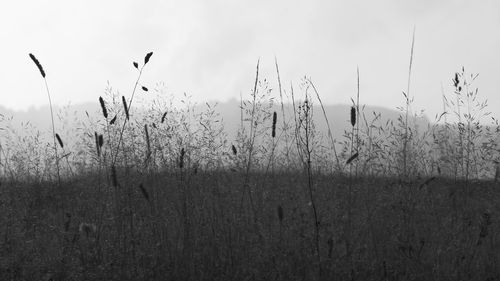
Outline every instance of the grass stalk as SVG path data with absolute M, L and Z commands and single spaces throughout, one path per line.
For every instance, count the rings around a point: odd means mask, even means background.
M 403 169 L 402 178 L 405 179 L 407 178 L 407 166 L 408 148 L 408 144 L 409 138 L 408 134 L 409 128 L 408 122 L 409 116 L 410 99 L 411 101 L 410 90 L 411 76 L 413 61 L 414 50 L 415 36 L 415 26 L 413 30 L 410 57 L 408 72 L 407 88 L 405 96 L 406 100 L 405 117 L 405 131 L 403 147 Z
M 60 194 L 61 198 L 63 196 L 62 184 L 61 181 L 59 161 L 57 145 L 56 136 L 53 108 L 51 98 L 50 92 L 47 81 L 45 72 L 41 64 L 38 60 L 32 53 L 28 54 L 38 68 L 43 78 L 49 103 L 49 107 L 51 116 L 51 124 L 53 140 L 53 146 L 55 158 L 56 170 L 57 176 L 57 180 Z M 60 203 L 62 222 L 64 221 L 64 198 L 59 199 Z

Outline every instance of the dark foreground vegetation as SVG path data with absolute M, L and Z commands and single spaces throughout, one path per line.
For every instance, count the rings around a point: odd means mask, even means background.
M 69 112 L 51 113 L 52 127 L 48 134 L 26 125 L 22 131 L 13 130 L 10 118 L 0 116 L 0 280 L 500 280 L 499 193 L 498 174 L 500 126 L 495 118 L 491 118 L 473 85 L 477 75 L 467 74 L 463 68 L 451 80 L 452 93 L 442 95 L 444 113 L 435 117 L 435 122 L 422 127 L 418 115 L 413 114 L 409 80 L 398 119 L 385 121 L 375 112 L 366 112 L 360 104 L 359 77 L 350 112 L 346 112 L 346 128 L 344 136 L 333 136 L 330 127 L 344 124 L 329 124 L 318 90 L 308 77 L 295 89 L 282 87 L 277 62 L 275 87 L 259 76 L 259 63 L 250 98 L 241 100 L 239 130 L 232 135 L 226 131 L 214 105 L 207 104 L 206 110 L 200 111 L 183 95 L 183 107 L 175 107 L 158 88 L 150 89 L 140 82 L 143 71 L 153 54 L 149 52 L 141 63 L 132 62 L 138 76 L 129 98 L 108 87 L 99 101 L 101 112 L 88 114 L 84 120 L 74 120 Z M 46 83 L 47 77 L 41 63 L 29 54 Z M 324 133 L 315 127 L 320 117 L 328 126 Z M 144 95 L 155 97 L 152 103 L 139 103 Z M 47 83 L 46 91 L 50 102 L 50 91 Z
M 176 174 L 159 174 L 155 180 L 148 180 L 148 175 L 130 175 L 127 185 L 117 189 L 103 187 L 90 176 L 64 181 L 62 196 L 52 183 L 27 184 L 3 184 L 1 196 L 1 218 L 0 279 L 9 280 L 316 280 L 318 273 L 314 228 L 309 200 L 303 188 L 307 183 L 300 175 L 277 173 L 271 177 L 259 174 L 251 174 L 251 198 L 243 195 L 242 178 L 231 172 L 197 172 L 184 181 Z M 500 186 L 491 182 L 475 182 L 470 184 L 470 192 L 464 197 L 462 191 L 463 181 L 436 179 L 428 183 L 402 184 L 390 179 L 358 179 L 352 183 L 351 205 L 349 209 L 349 179 L 343 178 L 317 177 L 315 182 L 316 204 L 318 210 L 321 277 L 325 280 L 499 280 L 498 261 L 500 257 L 499 214 Z M 142 183 L 148 187 L 149 200 L 145 199 L 138 186 Z M 59 207 L 64 209 L 62 219 Z

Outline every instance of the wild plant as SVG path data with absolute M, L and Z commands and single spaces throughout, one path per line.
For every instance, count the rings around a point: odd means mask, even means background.
M 457 121 L 456 123 L 446 122 L 439 135 L 440 150 L 442 163 L 447 166 L 451 166 L 453 175 L 455 179 L 464 179 L 466 183 L 473 178 L 478 178 L 482 175 L 492 174 L 492 170 L 493 164 L 483 160 L 489 159 L 493 160 L 497 155 L 494 150 L 492 144 L 495 138 L 492 130 L 496 125 L 494 117 L 489 125 L 485 126 L 483 123 L 485 117 L 489 117 L 491 113 L 486 110 L 487 104 L 486 100 L 481 101 L 478 94 L 478 89 L 473 87 L 473 83 L 479 75 L 475 74 L 468 74 L 463 67 L 461 72 L 455 74 L 452 80 L 452 85 L 454 89 L 453 97 L 444 97 L 445 107 L 452 112 L 452 118 Z
M 303 102 L 300 102 L 295 113 L 296 118 L 295 131 L 295 137 L 298 154 L 303 166 L 307 180 L 307 184 L 308 196 L 313 218 L 315 234 L 314 237 L 315 252 L 318 271 L 318 280 L 321 280 L 321 275 L 322 271 L 321 266 L 320 239 L 320 222 L 315 198 L 314 185 L 313 164 L 314 150 L 317 145 L 316 130 L 313 120 L 314 111 L 309 91 L 310 89 L 310 84 L 306 80 L 302 85 L 305 93 Z
M 53 140 L 53 146 L 55 158 L 56 169 L 59 188 L 62 189 L 60 174 L 59 163 L 58 150 L 57 150 L 55 126 L 53 109 L 52 104 L 49 88 L 47 83 L 46 74 L 41 64 L 38 60 L 34 55 L 30 53 L 29 55 L 30 57 L 37 67 L 45 83 L 47 95 L 49 102 L 50 111 L 51 117 L 52 130 Z
M 411 71 L 412 71 L 413 58 L 415 38 L 415 29 L 414 27 L 411 46 L 409 66 L 408 73 L 408 79 L 406 93 L 403 92 L 406 101 L 405 116 L 404 126 L 405 128 L 403 147 L 403 152 L 402 150 L 403 158 L 403 168 L 402 177 L 406 179 L 408 175 L 407 166 L 407 161 L 408 153 L 407 153 L 409 137 L 408 117 L 409 117 L 410 104 L 413 99 L 410 94 Z

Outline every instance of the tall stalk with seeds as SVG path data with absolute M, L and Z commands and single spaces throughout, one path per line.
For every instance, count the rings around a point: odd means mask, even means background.
M 308 91 L 310 84 L 306 84 L 305 97 L 304 103 L 299 104 L 296 119 L 296 126 L 295 130 L 298 153 L 300 160 L 301 160 L 307 176 L 307 186 L 311 209 L 313 214 L 315 235 L 314 236 L 315 251 L 318 267 L 317 265 L 318 273 L 318 280 L 321 280 L 322 272 L 320 246 L 320 224 L 316 202 L 314 198 L 313 184 L 313 174 L 312 159 L 315 146 L 314 145 L 315 129 L 313 119 L 313 106 L 310 100 Z
M 29 55 L 32 60 L 35 64 L 39 70 L 42 77 L 44 81 L 48 98 L 51 117 L 51 121 L 53 140 L 53 146 L 54 150 L 56 167 L 58 183 L 59 188 L 62 193 L 62 186 L 61 182 L 60 171 L 58 151 L 56 141 L 57 138 L 62 148 L 63 146 L 62 141 L 58 134 L 56 134 L 55 130 L 55 126 L 53 110 L 50 93 L 46 77 L 46 74 L 40 62 L 34 55 L 30 53 Z M 64 200 L 61 200 L 62 208 L 64 214 L 64 206 L 63 204 Z
M 352 197 L 353 171 L 352 162 L 359 156 L 358 151 L 354 152 L 354 145 L 356 118 L 356 105 L 352 105 L 350 112 L 351 134 L 351 146 L 350 151 L 351 157 L 347 160 L 346 164 L 349 165 L 349 182 L 348 199 L 347 206 L 348 210 L 347 213 L 346 242 L 346 246 L 347 256 L 349 260 L 351 276 L 351 281 L 354 277 L 353 274 L 354 270 L 354 266 L 352 258 L 352 245 L 351 241 L 352 237 L 352 206 L 353 202 Z
M 126 125 L 130 118 L 129 114 L 137 87 L 139 84 L 140 79 L 142 75 L 143 70 L 145 66 L 149 61 L 151 57 L 153 54 L 153 52 L 150 52 L 145 56 L 144 63 L 141 68 L 139 68 L 138 63 L 134 61 L 133 65 L 135 68 L 139 70 L 139 72 L 135 83 L 134 86 L 131 97 L 128 103 L 127 102 L 124 96 L 122 96 L 122 102 L 124 107 L 125 115 L 126 113 L 126 118 L 123 123 L 119 136 L 119 140 L 116 148 L 116 152 L 113 158 L 112 165 L 113 166 L 115 165 L 117 157 L 119 152 L 120 146 L 122 144 L 123 136 Z

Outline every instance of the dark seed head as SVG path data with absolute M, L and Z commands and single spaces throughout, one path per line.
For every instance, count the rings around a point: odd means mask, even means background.
M 161 119 L 161 123 L 164 123 L 167 113 L 168 112 L 165 112 L 162 117 Z
M 123 105 L 127 120 L 129 120 L 129 110 L 127 106 L 126 100 L 124 96 L 122 96 L 122 101 Z
M 353 161 L 359 156 L 359 153 L 357 152 L 349 158 L 346 162 L 346 165 L 348 165 Z
M 58 142 L 62 149 L 64 146 L 62 140 L 58 134 L 56 132 L 56 137 Z
M 100 157 L 101 147 L 99 144 L 99 136 L 96 131 L 94 135 L 95 139 L 96 149 L 98 157 Z
M 98 137 L 98 142 L 99 148 L 102 148 L 104 142 L 103 137 L 103 136 L 101 133 Z
M 149 52 L 145 57 L 144 64 L 147 64 L 148 63 L 150 59 L 153 54 L 153 52 Z
M 355 126 L 356 122 L 356 108 L 357 107 L 353 106 L 352 105 L 350 114 L 351 119 L 350 119 L 352 127 L 353 126 Z
M 146 123 L 144 126 L 146 141 L 148 154 L 149 153 L 151 152 L 150 142 L 150 139 L 148 129 L 148 127 Z
M 453 80 L 452 79 L 455 88 L 458 86 L 459 82 L 459 74 L 457 73 L 455 73 L 455 76 Z
M 108 118 L 108 114 L 107 109 L 105 105 L 105 103 L 102 97 L 99 97 L 99 101 L 102 109 L 103 115 L 106 119 Z
M 30 57 L 36 65 L 38 68 L 43 78 L 45 78 L 46 75 L 44 70 L 42 66 L 38 60 L 34 55 L 30 53 L 29 55 Z

